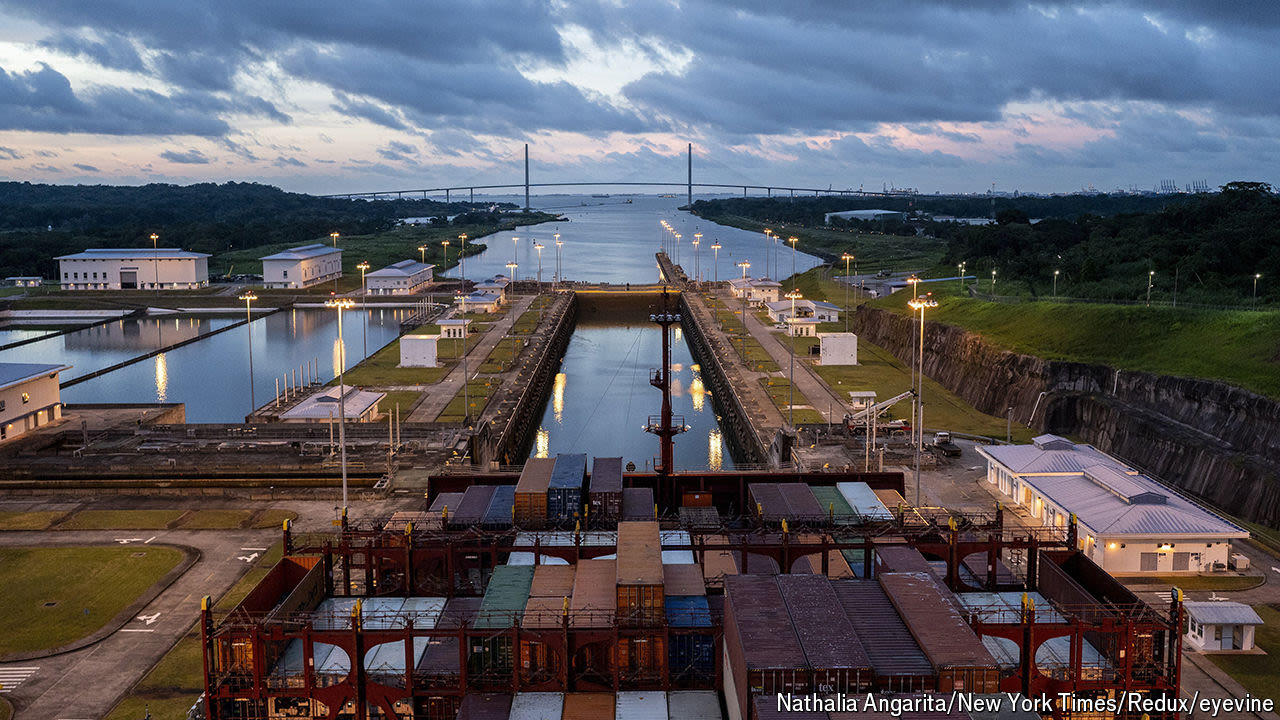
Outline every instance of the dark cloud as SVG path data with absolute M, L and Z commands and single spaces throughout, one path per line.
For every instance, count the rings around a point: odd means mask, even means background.
M 96 173 L 101 171 L 99 168 L 95 166 L 81 163 L 74 163 L 73 166 L 75 168 L 85 172 L 92 172 Z
M 278 156 L 273 164 L 279 167 L 299 167 L 297 168 L 307 167 L 306 163 L 294 157 Z
M 411 162 L 418 153 L 417 147 L 412 145 L 395 141 L 391 141 L 388 145 L 377 150 L 378 155 L 390 161 L 403 162 Z
M 123 35 L 109 34 L 99 39 L 90 38 L 83 34 L 59 31 L 38 43 L 42 47 L 52 49 L 68 55 L 87 58 L 104 67 L 133 72 L 140 72 L 144 70 L 145 64 L 131 41 Z
M 404 121 L 397 112 L 380 105 L 352 98 L 344 93 L 339 92 L 335 94 L 338 102 L 330 106 L 336 111 L 345 115 L 361 118 L 382 126 L 397 130 L 405 130 L 409 129 Z M 322 136 L 322 142 L 326 138 Z M 328 142 L 332 142 L 331 138 Z
M 0 146 L 0 159 L 7 159 L 12 160 L 21 159 L 25 156 L 15 149 L 10 147 Z
M 167 150 L 159 154 L 161 158 L 174 163 L 185 164 L 209 164 L 212 160 L 197 149 L 190 149 L 186 151 Z

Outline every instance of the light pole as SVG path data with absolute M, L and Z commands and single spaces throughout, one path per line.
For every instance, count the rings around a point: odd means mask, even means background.
M 461 293 L 464 299 L 462 309 L 464 315 L 466 311 L 465 263 L 465 243 L 467 239 L 467 234 L 463 233 L 458 236 L 460 243 L 460 252 L 459 256 L 460 268 L 460 285 Z M 464 334 L 464 344 L 465 342 L 465 332 Z
M 1153 284 L 1154 270 L 1150 270 L 1148 276 L 1149 277 L 1148 281 L 1146 302 L 1146 306 L 1150 308 L 1150 299 L 1151 291 Z
M 718 252 L 722 247 L 717 238 L 713 243 L 711 247 L 714 253 L 714 266 L 713 270 L 714 276 L 714 282 L 718 287 Z
M 541 284 L 542 262 L 542 252 L 544 247 L 540 242 L 536 242 L 534 247 L 538 255 L 538 271 L 537 275 L 538 293 L 540 295 L 542 291 Z
M 846 325 L 846 334 L 849 330 L 849 287 L 850 283 L 849 268 L 850 261 L 854 259 L 854 256 L 846 252 L 840 257 L 845 261 L 846 265 L 845 287 L 846 287 L 845 309 Z
M 958 264 L 959 276 L 959 289 L 963 295 L 964 289 L 965 269 L 966 263 L 962 261 L 962 262 Z
M 746 361 L 745 341 L 746 331 L 746 323 L 747 305 L 746 301 L 747 295 L 747 287 L 745 283 L 741 289 L 742 307 L 742 327 L 743 331 L 742 342 L 742 358 Z M 742 269 L 742 277 L 745 281 L 747 273 L 751 265 L 748 261 L 744 260 L 736 264 Z
M 789 399 L 788 403 L 789 407 L 788 423 L 794 431 L 794 371 L 795 363 L 794 342 L 796 325 L 795 320 L 795 302 L 804 297 L 796 288 L 784 295 L 791 300 L 791 312 L 788 319 L 791 327 L 790 339 L 788 343 L 790 354 Z M 744 316 L 744 329 L 745 327 L 745 314 Z
M 700 249 L 699 251 L 701 233 L 696 233 L 695 238 L 692 242 L 695 249 L 695 282 L 701 282 L 700 273 Z
M 158 276 L 158 234 L 154 233 L 149 234 L 153 244 L 153 256 L 154 282 L 153 287 L 157 300 L 159 296 L 158 289 L 159 289 Z
M 683 236 L 679 233 L 673 233 L 676 241 L 676 265 L 680 265 L 680 241 Z
M 556 232 L 553 236 L 555 240 L 556 250 L 556 283 L 557 287 L 562 280 L 561 255 L 561 248 L 563 243 L 560 239 L 560 233 Z
M 769 228 L 765 228 L 763 232 L 766 236 L 766 243 L 765 254 L 766 266 L 764 276 L 767 277 L 771 277 L 769 270 L 769 256 L 773 242 L 773 231 Z
M 514 284 L 516 281 L 516 270 L 518 269 L 518 265 L 515 261 L 505 264 L 511 274 L 511 282 Z
M 1260 273 L 1255 273 L 1253 280 L 1253 301 L 1255 305 L 1257 302 L 1257 285 L 1261 275 Z
M 367 289 L 365 281 L 365 276 L 366 272 L 371 266 L 367 261 L 363 261 L 356 266 L 361 271 L 361 303 L 362 325 L 362 357 L 367 357 L 367 318 L 366 303 Z
M 344 378 L 345 364 L 345 345 L 343 335 L 343 311 L 354 306 L 353 300 L 334 297 L 325 303 L 326 307 L 331 307 L 337 310 L 338 326 L 339 356 L 339 439 L 342 486 L 342 517 L 346 517 L 348 502 L 347 463 L 345 436 L 345 397 L 346 391 Z
M 917 506 L 922 505 L 920 479 L 920 453 L 923 443 L 923 403 L 922 399 L 923 373 L 924 322 L 926 309 L 937 307 L 938 303 L 932 298 L 930 292 L 924 296 L 920 296 L 909 302 L 909 306 L 920 311 L 920 332 L 918 364 L 919 386 L 917 390 L 917 419 L 920 426 L 918 440 L 915 445 L 915 462 L 916 502 Z
M 915 420 L 917 411 L 918 395 L 913 395 L 911 433 L 912 442 L 915 443 L 917 429 Z M 906 279 L 912 286 L 912 299 L 918 297 L 918 285 L 920 280 L 914 273 Z M 912 367 L 911 388 L 913 393 L 917 393 L 917 389 L 915 368 Z M 913 311 L 913 324 L 915 321 L 915 316 Z M 916 341 L 913 333 L 913 343 Z
M 793 271 L 792 275 L 793 285 L 793 290 L 796 286 L 797 281 L 796 274 L 796 257 L 797 253 L 796 249 L 796 245 L 798 241 L 798 237 L 792 236 L 787 239 L 791 243 L 793 250 Z
M 339 236 L 339 232 L 335 231 L 330 233 L 331 240 L 334 248 L 336 249 L 336 243 Z M 338 278 L 339 277 L 335 276 L 334 281 L 334 293 L 336 294 L 338 287 Z M 345 501 L 344 503 L 344 511 L 345 509 Z
M 996 279 L 997 271 L 994 267 L 991 272 L 991 295 L 994 299 L 994 288 Z
M 420 260 L 422 264 L 425 264 L 425 250 L 428 248 L 424 245 L 422 245 L 417 248 L 420 252 Z M 446 252 L 445 263 L 447 264 L 447 248 Z M 444 241 L 446 248 L 449 241 Z
M 239 296 L 240 299 L 245 301 L 246 309 L 246 327 L 248 346 L 249 369 L 250 381 L 251 405 L 250 415 L 256 410 L 256 401 L 254 387 L 254 374 L 253 349 L 251 331 L 251 320 L 250 303 L 258 299 L 256 295 L 251 291 L 247 291 L 244 295 Z
M 750 263 L 744 260 L 738 263 L 737 262 L 737 266 L 742 269 L 742 279 L 746 279 L 747 275 L 747 271 L 750 267 Z
M 443 251 L 443 264 L 447 266 L 448 258 L 448 249 L 451 243 L 448 239 L 442 241 Z M 425 250 L 425 246 L 418 249 Z M 423 262 L 425 265 L 425 252 Z
M 1060 270 L 1054 269 L 1053 288 L 1053 299 L 1056 300 L 1057 294 L 1056 289 L 1060 272 Z

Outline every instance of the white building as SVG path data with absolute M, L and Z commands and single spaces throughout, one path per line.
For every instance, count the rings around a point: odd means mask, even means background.
M 502 275 L 495 275 L 494 277 L 475 283 L 472 290 L 476 293 L 483 293 L 497 296 L 500 304 L 507 302 L 507 290 L 512 280 Z
M 786 318 L 786 335 L 793 337 L 815 337 L 818 335 L 817 330 L 817 326 L 820 320 L 810 317 L 798 317 L 794 318 Z
M 369 295 L 411 295 L 419 292 L 432 282 L 434 265 L 421 263 L 410 259 L 397 262 L 386 267 L 366 274 L 365 278 Z
M 472 321 L 468 319 L 444 319 L 437 323 L 441 329 L 441 337 L 448 339 L 459 339 L 467 337 L 470 334 L 469 327 Z
M 820 361 L 822 365 L 858 365 L 857 344 L 857 335 L 853 333 L 817 333 L 820 340 Z
M 61 371 L 68 370 L 70 366 L 55 364 L 14 363 L 0 363 L 0 440 L 12 439 L 38 427 L 54 422 L 62 417 L 62 408 L 58 375 Z
M 737 278 L 729 280 L 729 284 L 732 295 L 736 298 L 745 298 L 749 304 L 754 305 L 778 301 L 780 296 L 781 286 L 779 282 L 765 278 Z
M 326 387 L 307 397 L 293 407 L 280 414 L 279 418 L 283 422 L 306 423 L 326 423 L 344 416 L 348 422 L 371 422 L 378 418 L 379 412 L 378 404 L 385 397 L 385 393 L 363 390 L 349 385 L 345 386 L 346 394 L 340 401 L 339 387 L 335 386 Z
M 185 251 L 177 248 L 141 249 L 100 248 L 58 257 L 60 280 L 64 290 L 128 290 L 141 289 L 184 290 L 208 287 L 208 254 Z
M 310 287 L 323 282 L 342 277 L 341 249 L 317 243 L 296 247 L 262 258 L 264 287 L 269 288 L 297 289 Z
M 441 335 L 417 335 L 412 334 L 403 336 L 400 340 L 400 367 L 438 367 L 438 342 Z
M 1093 447 L 1053 435 L 1034 437 L 1032 445 L 978 446 L 978 452 L 988 459 L 987 480 L 1049 527 L 1064 527 L 1073 513 L 1077 517 L 1079 549 L 1112 575 L 1212 571 L 1219 563 L 1224 569 L 1230 556 L 1230 541 L 1247 538 L 1250 533 Z
M 462 312 L 472 312 L 495 313 L 500 309 L 502 302 L 500 295 L 487 292 L 474 292 L 468 295 L 455 297 L 454 302 Z
M 822 301 L 814 301 L 806 299 L 802 299 L 794 301 L 794 309 L 796 318 L 810 318 L 820 322 L 834 322 L 839 320 L 840 308 L 834 304 Z M 786 322 L 791 316 L 793 303 L 789 299 L 780 301 L 764 303 L 771 320 L 776 323 Z
M 905 217 L 905 213 L 900 211 L 877 209 L 868 209 L 864 210 L 855 210 L 824 213 L 824 224 L 830 225 L 832 218 L 837 218 L 845 220 L 851 219 L 872 221 L 886 219 L 900 219 Z
M 1255 650 L 1255 628 L 1265 622 L 1250 605 L 1232 601 L 1212 601 L 1185 601 L 1183 605 L 1187 613 L 1188 621 L 1185 639 L 1190 646 L 1198 652 L 1247 652 Z
M 43 281 L 40 276 L 12 276 L 5 278 L 3 283 L 5 286 L 18 287 L 40 287 Z

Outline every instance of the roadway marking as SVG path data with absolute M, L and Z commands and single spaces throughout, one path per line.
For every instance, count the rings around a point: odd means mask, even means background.
M 263 547 L 242 547 L 241 550 L 248 551 L 265 551 L 269 548 Z
M 162 614 L 158 612 L 151 615 L 139 615 L 136 619 L 144 621 L 146 625 L 152 625 L 158 618 Z
M 149 633 L 154 632 L 154 629 L 130 628 L 125 628 L 120 630 L 120 632 L 134 632 Z
M 1172 591 L 1165 591 L 1163 592 L 1159 592 L 1153 593 L 1156 597 L 1165 602 L 1172 602 Z
M 258 558 L 259 554 L 258 552 L 254 552 L 248 556 L 237 556 L 236 560 L 237 559 L 245 561 L 247 563 L 251 563 Z
M 1278 567 L 1272 566 L 1272 570 L 1278 573 L 1280 573 L 1280 567 Z
M 128 544 L 134 542 L 143 542 L 143 538 L 116 538 L 113 540 L 120 544 Z
M 143 542 L 145 543 L 143 544 L 148 544 L 155 540 L 158 536 L 153 536 Z
M 28 666 L 26 667 L 0 667 L 0 693 L 7 693 L 13 690 L 39 670 L 39 666 Z

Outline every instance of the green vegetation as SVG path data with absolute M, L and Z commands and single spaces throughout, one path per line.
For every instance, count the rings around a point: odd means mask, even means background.
M 1243 685 L 1247 691 L 1257 697 L 1280 697 L 1280 609 L 1273 605 L 1256 605 L 1255 609 L 1266 624 L 1257 627 L 1255 637 L 1256 645 L 1266 651 L 1267 655 L 1207 655 L 1209 659 Z
M 1280 312 L 1259 312 L 1043 302 L 1008 304 L 952 296 L 940 287 L 938 308 L 929 312 L 928 320 L 955 325 L 980 334 L 999 347 L 1048 359 L 1103 364 L 1122 369 L 1219 380 L 1280 399 L 1280 374 L 1277 370 L 1276 348 L 1280 346 Z M 890 296 L 870 304 L 907 314 L 904 298 Z
M 238 529 L 247 524 L 253 514 L 252 510 L 238 509 L 201 509 L 192 511 L 184 515 L 179 525 L 181 529 Z
M 469 399 L 470 405 L 469 415 L 473 418 L 478 417 L 484 410 L 490 398 L 497 390 L 500 384 L 500 380 L 492 378 L 471 379 L 467 384 L 467 397 L 460 391 L 437 417 L 435 422 L 463 422 L 465 418 L 464 409 L 464 399 Z
M 783 412 L 784 418 L 788 418 L 790 406 L 789 401 L 794 401 L 794 424 L 825 424 L 826 420 L 820 413 L 809 407 L 800 407 L 809 405 L 809 400 L 797 389 L 792 399 L 790 382 L 787 378 L 767 377 L 759 379 L 761 384 L 777 408 Z
M 128 693 L 106 718 L 110 720 L 136 720 L 148 709 L 155 718 L 182 718 L 203 690 L 202 655 L 198 625 L 194 625 L 187 633 Z M 280 559 L 282 554 L 282 544 L 277 542 L 224 597 L 215 604 L 215 614 L 224 615 L 234 608 Z
M 438 341 L 437 346 L 438 355 L 444 366 L 435 368 L 407 368 L 399 367 L 400 357 L 400 340 L 395 340 L 344 373 L 344 380 L 346 384 L 363 387 L 376 387 L 422 385 L 437 383 L 451 370 L 453 361 L 444 359 L 453 356 L 445 354 L 443 345 L 448 341 Z M 456 344 L 451 344 L 447 349 L 456 353 Z M 328 384 L 337 385 L 336 379 Z
M 0 594 L 0 654 L 27 652 L 60 647 L 98 630 L 181 561 L 183 554 L 171 548 L 155 546 L 130 546 L 126 547 L 16 548 L 0 549 L 0 566 L 3 570 L 5 592 Z
M 1266 577 L 1250 575 L 1245 576 L 1167 575 L 1157 575 L 1137 578 L 1125 578 L 1126 582 L 1132 584 L 1155 585 L 1163 589 L 1171 587 L 1177 587 L 1183 590 L 1207 590 L 1228 592 L 1246 590 L 1260 586 L 1266 582 Z
M 173 527 L 187 511 L 181 510 L 81 510 L 54 527 L 58 530 L 95 530 L 118 529 L 156 530 Z
M 35 511 L 29 512 L 13 511 L 0 512 L 0 531 L 41 530 L 45 529 L 53 522 L 67 513 L 57 511 Z
M 477 370 L 479 373 L 492 374 L 501 373 L 511 369 L 524 348 L 524 341 L 518 338 L 500 340 Z
M 297 516 L 297 512 L 286 510 L 260 510 L 251 519 L 248 526 L 254 529 L 267 529 L 265 528 L 277 529 L 281 528 L 284 520 L 295 520 Z
M 813 370 L 839 394 L 857 390 L 874 390 L 882 402 L 907 390 L 911 384 L 911 369 L 882 348 L 860 339 L 859 344 L 859 366 L 817 366 Z M 927 427 L 999 438 L 1005 438 L 1006 419 L 983 414 L 969 405 L 962 399 L 926 377 L 924 382 L 925 422 Z M 1012 427 L 1013 441 L 1028 442 L 1037 433 L 1015 422 Z M 895 416 L 905 418 L 911 417 L 909 398 L 885 411 Z
M 398 405 L 402 419 L 404 417 L 421 396 L 423 392 L 417 391 L 387 391 L 386 395 L 380 404 L 380 408 L 383 413 L 390 413 L 394 414 Z
M 748 369 L 760 372 L 777 372 L 780 368 L 755 338 L 747 334 L 739 311 L 727 306 L 718 299 L 709 296 L 705 299 L 714 312 L 716 320 L 723 331 L 730 336 L 731 344 Z

